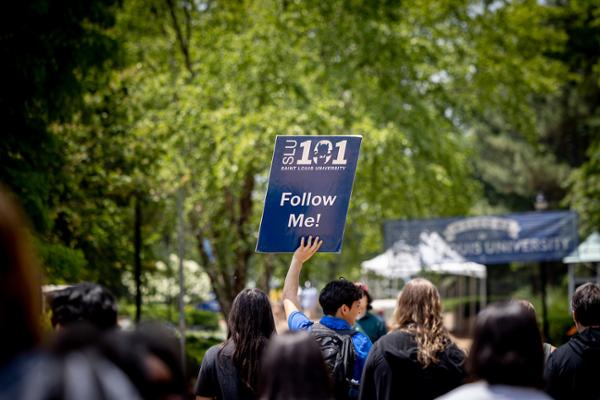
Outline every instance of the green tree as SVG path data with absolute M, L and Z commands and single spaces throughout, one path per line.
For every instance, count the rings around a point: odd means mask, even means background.
M 115 2 L 94 1 L 83 4 L 60 3 L 51 5 L 47 0 L 7 4 L 2 15 L 0 41 L 3 61 L 0 72 L 3 88 L 0 99 L 2 105 L 3 139 L 0 148 L 0 179 L 19 196 L 35 227 L 42 232 L 52 228 L 52 219 L 49 213 L 57 202 L 60 187 L 62 158 L 64 154 L 59 140 L 47 129 L 51 123 L 68 120 L 81 103 L 83 91 L 97 81 L 97 74 L 114 53 L 116 42 L 102 31 L 114 23 L 113 15 Z
M 282 257 L 257 256 L 253 254 L 273 141 L 276 134 L 363 134 L 364 140 L 347 228 L 345 250 L 341 256 L 321 257 L 322 269 L 356 275 L 358 262 L 381 248 L 381 221 L 389 218 L 463 214 L 469 210 L 480 190 L 472 178 L 471 149 L 465 132 L 481 123 L 482 115 L 490 119 L 499 115 L 513 129 L 529 132 L 535 124 L 531 95 L 551 91 L 562 68 L 544 57 L 544 52 L 559 48 L 562 36 L 544 25 L 548 8 L 531 1 L 515 2 L 496 9 L 465 1 L 427 2 L 306 2 L 265 0 L 249 3 L 180 2 L 164 1 L 141 2 L 127 1 L 117 24 L 132 65 L 130 95 L 138 109 L 133 115 L 135 134 L 159 144 L 163 151 L 157 176 L 161 190 L 172 198 L 182 186 L 187 194 L 186 209 L 189 231 L 196 239 L 195 251 L 207 273 L 223 310 L 227 313 L 233 298 L 251 276 L 270 276 L 273 268 L 283 265 Z
M 143 203 L 145 228 L 152 227 L 162 210 L 161 195 L 150 191 L 156 146 L 131 134 L 131 116 L 134 109 L 127 94 L 128 76 L 120 72 L 126 64 L 114 29 L 115 15 L 121 1 L 93 1 L 81 3 L 39 1 L 8 4 L 3 13 L 0 40 L 3 56 L 1 75 L 3 91 L 0 95 L 4 125 L 3 139 L 0 144 L 0 180 L 19 196 L 36 230 L 38 247 L 48 281 L 52 283 L 69 283 L 87 279 L 103 283 L 120 293 L 124 291 L 121 275 L 133 262 L 133 203 L 136 198 Z M 150 245 L 160 239 L 161 231 L 144 230 L 144 248 L 148 267 L 154 266 Z
M 60 238 L 60 209 L 64 197 L 72 187 L 67 188 L 70 177 L 64 168 L 68 156 L 64 138 L 52 131 L 52 125 L 68 122 L 76 112 L 84 106 L 84 94 L 105 84 L 105 73 L 116 56 L 117 42 L 106 32 L 114 23 L 115 1 L 93 1 L 82 3 L 58 3 L 39 0 L 37 1 L 12 3 L 5 6 L 1 18 L 0 47 L 3 61 L 0 72 L 3 88 L 0 98 L 3 133 L 0 145 L 0 180 L 18 195 L 40 238 L 38 243 L 49 274 L 65 280 L 75 279 L 85 266 L 85 253 Z
M 494 205 L 502 205 L 506 210 L 521 211 L 532 209 L 534 199 L 537 193 L 543 193 L 549 202 L 551 208 L 569 207 L 580 212 L 581 233 L 588 233 L 598 228 L 600 220 L 600 208 L 596 200 L 598 192 L 598 169 L 596 156 L 600 134 L 597 114 L 600 104 L 600 90 L 598 70 L 600 53 L 599 6 L 593 1 L 581 1 L 563 2 L 550 2 L 545 8 L 547 12 L 537 15 L 545 21 L 545 26 L 563 37 L 558 47 L 547 47 L 541 55 L 541 61 L 559 65 L 562 72 L 556 74 L 552 90 L 535 94 L 526 86 L 522 96 L 529 99 L 534 116 L 534 128 L 529 130 L 517 129 L 494 109 L 487 113 L 481 124 L 476 127 L 477 136 L 474 141 L 477 148 L 476 164 L 479 178 L 483 184 L 487 201 Z M 545 75 L 546 79 L 554 75 Z

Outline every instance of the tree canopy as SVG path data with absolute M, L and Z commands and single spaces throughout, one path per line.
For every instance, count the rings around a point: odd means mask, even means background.
M 184 194 L 187 258 L 195 258 L 207 273 L 223 310 L 227 311 L 235 294 L 252 280 L 265 287 L 270 277 L 288 261 L 282 256 L 255 256 L 254 250 L 275 134 L 360 134 L 364 137 L 341 256 L 325 256 L 305 272 L 320 280 L 342 274 L 356 278 L 359 262 L 382 249 L 381 224 L 385 219 L 473 214 L 492 207 L 510 210 L 528 209 L 536 193 L 543 192 L 555 207 L 573 207 L 581 213 L 585 233 L 599 226 L 597 110 L 598 106 L 598 6 L 591 2 L 486 2 L 459 0 L 401 2 L 260 0 L 235 2 L 176 0 L 124 1 L 55 4 L 41 1 L 11 7 L 0 42 L 8 62 L 2 75 L 10 90 L 1 94 L 9 132 L 0 149 L 2 160 L 0 179 L 19 195 L 35 226 L 50 281 L 99 280 L 125 291 L 120 279 L 133 263 L 133 203 L 142 204 L 143 264 L 149 272 L 174 250 L 177 193 Z

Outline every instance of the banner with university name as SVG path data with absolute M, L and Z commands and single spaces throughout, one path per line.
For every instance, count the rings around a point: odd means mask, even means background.
M 294 252 L 299 245 L 301 237 L 317 236 L 324 241 L 320 252 L 341 252 L 345 223 L 351 195 L 362 137 L 358 136 L 277 136 L 274 151 L 256 251 L 260 252 L 277 253 Z
M 570 211 L 553 211 L 551 212 L 535 212 L 490 216 L 388 221 L 384 222 L 384 236 L 386 249 L 393 248 L 399 244 L 417 245 L 422 232 L 439 234 L 452 248 L 468 260 L 484 264 L 496 264 L 517 261 L 544 261 L 561 260 L 578 246 L 577 221 L 577 214 Z

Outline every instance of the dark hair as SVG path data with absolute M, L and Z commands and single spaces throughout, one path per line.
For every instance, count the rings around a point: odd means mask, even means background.
M 118 367 L 125 373 L 144 399 L 152 400 L 166 398 L 172 395 L 184 395 L 186 391 L 186 383 L 180 356 L 180 347 L 178 339 L 174 331 L 169 329 L 165 326 L 157 323 L 143 323 L 133 331 L 127 331 L 113 330 L 103 334 L 101 350 L 104 356 Z
M 541 337 L 537 324 L 534 313 L 524 305 L 516 301 L 497 303 L 486 308 L 479 313 L 476 322 L 473 342 L 467 362 L 467 368 L 474 379 L 482 379 L 491 384 L 500 384 L 529 387 L 543 387 L 543 372 L 544 356 Z
M 29 350 L 38 344 L 41 339 L 40 317 L 41 313 L 41 277 L 30 242 L 25 219 L 20 209 L 8 194 L 0 188 L 0 325 L 3 331 L 3 339 L 0 348 L 0 368 L 20 353 Z
M 354 284 L 362 290 L 362 296 L 366 296 L 367 300 L 367 305 L 366 310 L 372 310 L 372 305 L 373 299 L 369 292 L 367 285 L 361 282 L 358 282 Z
M 103 332 L 86 323 L 81 323 L 59 333 L 50 344 L 46 355 L 35 365 L 27 376 L 24 386 L 22 398 L 34 400 L 49 400 L 60 399 L 71 400 L 87 398 L 104 399 L 124 398 L 131 399 L 141 399 L 140 395 L 125 372 L 106 356 L 106 350 L 115 351 L 114 348 L 120 348 L 120 341 L 112 337 L 108 340 L 104 339 Z M 131 348 L 128 353 L 138 358 L 140 353 L 136 352 L 137 348 Z
M 367 290 L 363 289 L 363 295 L 367 297 L 367 310 L 372 310 L 373 307 L 372 306 L 373 299 L 369 292 Z
M 572 298 L 572 308 L 575 320 L 584 327 L 595 326 L 600 325 L 600 285 L 589 282 L 577 288 Z
M 234 344 L 233 361 L 242 382 L 247 388 L 256 393 L 258 379 L 260 368 L 260 362 L 263 350 L 268 340 L 275 331 L 275 325 L 269 299 L 265 293 L 257 289 L 243 289 L 234 300 L 228 318 L 228 338 L 223 347 L 230 343 Z
M 342 278 L 330 282 L 320 291 L 319 302 L 323 310 L 324 314 L 332 316 L 336 314 L 337 310 L 343 305 L 351 307 L 354 302 L 361 299 L 363 295 L 363 291 L 353 283 Z
M 288 331 L 272 338 L 265 351 L 262 366 L 262 371 L 260 383 L 260 400 L 297 400 L 311 399 L 320 400 L 333 398 L 330 374 L 324 362 L 320 348 L 312 337 L 307 332 L 292 332 Z
M 115 298 L 109 290 L 100 285 L 91 283 L 82 283 L 60 290 L 54 291 L 49 294 L 49 302 L 52 313 L 51 317 L 51 321 L 54 328 L 58 324 L 65 326 L 78 322 L 87 322 L 99 329 L 109 329 L 117 326 L 117 307 Z

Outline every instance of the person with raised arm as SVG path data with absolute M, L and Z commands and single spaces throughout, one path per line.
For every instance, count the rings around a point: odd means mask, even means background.
M 319 345 L 334 384 L 335 398 L 339 400 L 357 398 L 362 372 L 367 356 L 372 344 L 368 337 L 352 328 L 360 312 L 360 300 L 363 295 L 363 291 L 353 283 L 342 278 L 330 282 L 320 291 L 319 302 L 325 314 L 317 324 L 301 312 L 298 297 L 299 277 L 303 264 L 311 258 L 319 249 L 323 242 L 316 237 L 309 236 L 307 240 L 302 237 L 300 245 L 294 254 L 284 283 L 283 294 L 283 302 L 288 322 L 289 329 L 293 331 L 304 330 L 309 331 Z

